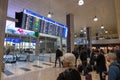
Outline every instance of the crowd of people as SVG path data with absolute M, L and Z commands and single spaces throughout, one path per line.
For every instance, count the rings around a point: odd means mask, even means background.
M 119 46 L 115 46 L 113 50 L 109 51 L 109 53 L 105 53 L 103 50 L 98 48 L 99 49 L 94 49 L 90 50 L 90 49 L 84 47 L 80 48 L 75 48 L 71 53 L 67 53 L 63 55 L 63 52 L 59 49 L 56 50 L 56 54 L 55 65 L 56 68 L 57 60 L 59 61 L 59 67 L 69 67 L 66 70 L 59 74 L 58 78 L 56 79 L 59 80 L 81 80 L 81 75 L 85 76 L 87 80 L 87 78 L 88 74 L 89 74 L 90 75 L 89 79 L 88 80 L 92 80 L 91 75 L 89 72 L 94 71 L 92 70 L 96 71 L 96 74 L 99 74 L 100 80 L 106 80 L 106 76 L 108 76 L 108 80 L 120 80 L 120 50 Z M 106 67 L 108 66 L 107 63 L 109 63 L 110 64 L 108 68 Z M 80 63 L 78 59 L 80 59 L 81 63 L 80 65 Z M 81 71 L 78 69 L 81 68 Z M 78 67 L 81 66 L 83 67 Z

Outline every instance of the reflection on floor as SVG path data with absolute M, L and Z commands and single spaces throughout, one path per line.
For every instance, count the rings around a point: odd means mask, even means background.
M 66 68 L 58 68 L 60 67 L 53 68 L 54 64 L 54 63 L 45 62 L 41 61 L 36 61 L 32 62 L 18 62 L 14 64 L 6 64 L 5 70 L 6 69 L 4 73 L 2 71 L 2 79 L 0 80 L 56 80 L 56 79 L 60 72 L 61 72 Z M 97 74 L 95 73 L 97 72 L 93 72 L 91 73 L 92 75 L 93 80 L 99 80 L 99 75 Z M 82 80 L 85 80 L 85 78 L 86 77 L 82 76 Z
M 32 65 L 33 67 L 42 68 L 44 67 L 37 65 Z
M 47 63 L 43 63 L 41 64 L 51 66 L 51 64 Z
M 13 73 L 8 70 L 5 70 L 3 73 L 7 76 L 14 75 Z
M 30 71 L 30 69 L 22 67 L 20 69 L 24 71 Z

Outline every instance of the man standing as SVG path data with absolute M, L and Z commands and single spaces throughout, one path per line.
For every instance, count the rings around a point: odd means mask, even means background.
M 84 75 L 88 74 L 87 67 L 87 52 L 85 48 L 82 48 L 81 52 L 80 50 L 80 58 L 82 63 L 84 74 Z
M 61 67 L 61 62 L 60 57 L 63 56 L 63 52 L 59 49 L 57 49 L 56 52 L 55 62 L 55 66 L 56 68 L 57 60 L 59 61 L 59 67 Z
M 100 50 L 95 50 L 94 53 L 95 51 L 96 60 L 95 58 L 96 62 L 96 69 L 98 74 L 99 72 L 100 80 L 104 80 L 106 79 L 102 77 L 102 73 L 107 70 L 106 66 L 106 62 L 105 58 L 103 54 L 98 51 Z

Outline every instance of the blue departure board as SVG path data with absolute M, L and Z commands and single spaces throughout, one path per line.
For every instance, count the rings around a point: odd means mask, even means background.
M 67 26 L 64 25 L 60 23 L 56 22 L 55 21 L 50 19 L 37 14 L 33 12 L 28 10 L 24 10 L 23 13 L 22 28 L 25 29 L 33 31 L 36 29 L 36 24 L 37 26 L 39 34 L 40 33 L 44 33 L 45 34 L 57 36 L 66 38 L 67 36 Z

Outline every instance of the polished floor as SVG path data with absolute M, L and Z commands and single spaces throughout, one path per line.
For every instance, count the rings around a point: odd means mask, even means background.
M 14 64 L 7 63 L 5 66 L 5 70 L 4 74 L 2 71 L 2 79 L 0 80 L 56 80 L 56 79 L 60 72 L 61 72 L 66 68 L 62 68 L 56 67 L 57 68 L 52 67 L 55 65 L 52 63 L 41 61 L 35 61 L 33 62 L 18 62 Z M 98 74 L 95 74 L 97 73 L 93 71 L 92 73 L 91 71 L 92 77 L 92 79 L 95 80 L 99 80 L 99 78 Z M 82 76 L 82 80 L 85 80 L 85 78 L 86 77 Z

